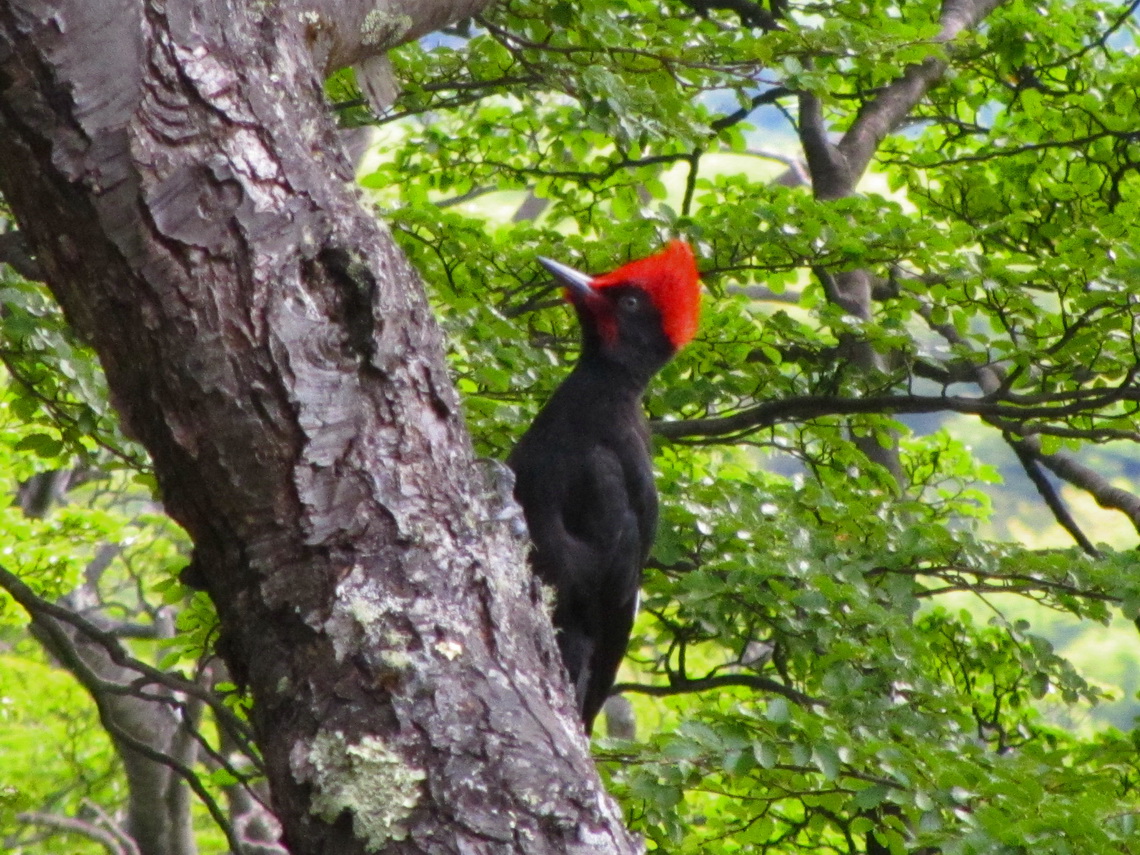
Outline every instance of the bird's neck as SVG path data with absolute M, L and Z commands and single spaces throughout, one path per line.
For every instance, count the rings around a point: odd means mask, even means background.
M 602 406 L 629 405 L 640 407 L 641 400 L 654 373 L 637 370 L 585 349 L 565 382 L 579 389 L 583 399 L 596 401 Z
M 581 375 L 584 382 L 602 385 L 612 390 L 615 396 L 626 398 L 631 396 L 639 402 L 653 377 L 667 360 L 654 358 L 647 354 L 627 348 L 618 351 L 619 356 L 600 346 L 594 341 L 586 339 L 573 373 Z

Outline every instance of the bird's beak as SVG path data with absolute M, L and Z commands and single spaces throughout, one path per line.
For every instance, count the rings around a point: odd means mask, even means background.
M 594 278 L 562 263 L 543 257 L 538 257 L 538 261 L 560 282 L 573 292 L 585 299 L 597 296 L 591 285 Z

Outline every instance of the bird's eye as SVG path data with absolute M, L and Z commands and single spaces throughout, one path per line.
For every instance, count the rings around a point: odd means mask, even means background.
M 619 301 L 619 307 L 623 310 L 629 312 L 639 311 L 642 307 L 642 300 L 640 296 L 633 293 L 622 295 Z

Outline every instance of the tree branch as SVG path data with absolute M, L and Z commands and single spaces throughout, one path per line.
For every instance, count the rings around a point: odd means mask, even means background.
M 801 90 L 798 95 L 799 107 L 798 132 L 810 172 L 814 194 L 821 199 L 839 199 L 851 192 L 860 175 L 853 173 L 846 154 L 830 141 L 823 113 L 821 97 L 808 90 Z
M 798 691 L 772 679 L 756 675 L 734 674 L 713 676 L 695 679 L 678 679 L 666 685 L 651 685 L 635 683 L 619 683 L 614 686 L 612 692 L 618 694 L 629 692 L 658 697 L 663 697 L 698 692 L 727 687 L 743 687 L 782 696 L 803 707 L 826 706 L 827 702 Z
M 832 416 L 884 413 L 913 414 L 939 412 L 953 412 L 1021 422 L 1031 419 L 1059 418 L 1081 414 L 1116 402 L 1140 400 L 1140 389 L 1118 388 L 1093 400 L 1083 400 L 1069 404 L 1041 405 L 1016 404 L 984 397 L 901 395 L 875 395 L 862 398 L 843 398 L 832 396 L 805 396 L 764 402 L 726 417 L 670 421 L 653 421 L 652 428 L 657 435 L 672 439 L 695 437 L 720 438 L 743 434 L 784 422 Z M 1047 429 L 1035 426 L 1032 432 L 1045 433 Z M 1019 431 L 1030 435 L 1030 430 L 1023 427 Z
M 198 684 L 174 674 L 160 670 L 129 655 L 115 634 L 101 629 L 79 614 L 50 602 L 39 596 L 17 576 L 0 565 L 0 584 L 32 618 L 50 618 L 71 626 L 91 641 L 99 645 L 115 665 L 138 672 L 145 680 L 131 683 L 129 688 L 112 683 L 108 686 L 119 692 L 136 693 L 148 683 L 159 685 L 194 698 L 206 704 L 217 718 L 218 722 L 239 745 L 243 746 L 243 752 L 256 756 L 252 749 L 249 729 L 216 695 Z
M 775 103 L 781 98 L 793 94 L 788 88 L 780 86 L 774 86 L 752 97 L 749 107 L 742 107 L 731 113 L 721 116 L 712 122 L 709 127 L 715 134 L 743 120 L 756 109 L 763 105 Z
M 1084 552 L 1094 558 L 1098 558 L 1102 555 L 1083 533 L 1059 495 L 1040 468 L 1039 458 L 1033 453 L 1024 441 L 1013 440 L 1007 436 L 1007 442 L 1016 455 L 1024 470 L 1053 514 L 1057 522 L 1068 531 Z
M 1140 497 L 1124 489 L 1112 485 L 1109 480 L 1099 473 L 1083 464 L 1071 454 L 1066 452 L 1043 453 L 1035 437 L 1028 437 L 1021 441 L 1046 467 L 1061 479 L 1083 490 L 1093 497 L 1099 506 L 1107 509 L 1118 510 L 1126 515 L 1140 533 Z
M 852 125 L 838 144 L 851 178 L 855 182 L 861 177 L 882 140 L 902 122 L 947 68 L 947 60 L 933 56 L 920 63 L 908 66 L 900 77 L 882 89 L 879 94 L 860 109 Z M 936 44 L 946 45 L 968 28 L 974 27 L 994 10 L 1004 0 L 944 0 L 940 17 L 940 31 L 934 40 Z M 853 191 L 854 183 L 847 187 L 847 192 Z
M 108 703 L 107 692 L 116 693 L 128 692 L 128 688 L 104 679 L 92 669 L 72 643 L 56 620 L 42 613 L 30 611 L 35 625 L 49 637 L 49 648 L 90 692 L 99 713 L 101 724 L 116 743 L 154 764 L 173 771 L 194 791 L 218 826 L 226 836 L 233 852 L 240 852 L 240 842 L 222 810 L 190 766 L 168 753 L 157 749 L 138 738 L 121 724 L 116 710 Z M 5 580 L 4 584 L 11 594 L 10 580 Z M 10 577 L 9 572 L 0 568 L 0 573 Z
M 1017 448 L 1038 460 L 1060 478 L 1092 495 L 1101 507 L 1117 510 L 1125 514 L 1136 529 L 1140 532 L 1140 497 L 1113 485 L 1101 475 L 1078 461 L 1072 454 L 1061 451 L 1046 455 L 1041 449 L 1040 440 L 1022 425 L 1002 418 L 997 418 L 995 413 L 978 413 L 988 422 L 1004 432 L 1018 435 Z M 1001 394 L 1008 397 L 1006 377 L 999 365 L 985 364 L 975 367 L 973 379 L 987 396 Z M 933 322 L 930 308 L 923 305 L 920 312 L 931 328 L 952 345 L 965 345 L 964 341 L 952 324 Z M 1110 402 L 1102 398 L 1103 390 L 1078 390 L 1068 392 L 1071 400 L 1089 403 L 1091 409 Z M 1132 380 L 1135 369 L 1112 392 L 1117 400 L 1139 400 Z
M 305 39 L 317 64 L 328 73 L 360 62 L 368 58 L 382 55 L 392 48 L 416 40 L 422 36 L 478 14 L 489 4 L 488 0 L 355 0 L 308 0 L 303 4 L 294 4 L 293 14 L 284 16 L 284 20 L 295 20 L 306 29 Z
M 27 824 L 31 824 L 86 837 L 102 845 L 110 855 L 139 855 L 139 849 L 129 837 L 115 834 L 96 825 L 79 819 L 40 812 L 24 812 L 16 815 L 17 821 Z

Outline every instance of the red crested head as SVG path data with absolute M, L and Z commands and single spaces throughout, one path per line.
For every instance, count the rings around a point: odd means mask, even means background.
M 627 264 L 611 272 L 594 278 L 589 284 L 596 290 L 621 285 L 637 287 L 648 293 L 661 316 L 664 333 L 678 351 L 694 337 L 698 325 L 700 302 L 700 282 L 694 256 L 689 244 L 681 240 L 672 240 L 661 252 Z

